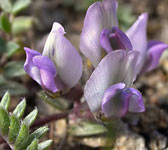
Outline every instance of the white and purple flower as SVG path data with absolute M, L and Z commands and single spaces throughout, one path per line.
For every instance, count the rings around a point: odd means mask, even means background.
M 131 112 L 142 112 L 145 110 L 143 102 L 143 98 L 140 92 L 134 88 L 130 88 L 132 85 L 134 78 L 136 74 L 136 68 L 137 60 L 139 56 L 139 53 L 135 51 L 126 52 L 126 51 L 121 49 L 119 50 L 110 52 L 102 59 L 86 83 L 84 90 L 84 96 L 90 108 L 93 113 L 102 111 L 106 117 L 110 118 L 115 117 L 123 117 L 128 111 Z
M 80 78 L 82 74 L 82 61 L 81 57 L 77 51 L 71 43 L 64 36 L 65 32 L 63 27 L 58 23 L 54 22 L 52 29 L 48 37 L 42 54 L 34 50 L 27 48 L 25 48 L 26 54 L 26 60 L 24 66 L 25 71 L 29 74 L 28 75 L 32 77 L 32 79 L 39 83 L 42 87 L 44 89 L 50 92 L 55 93 L 59 91 L 63 91 L 68 89 L 71 88 L 76 85 Z
M 164 50 L 168 48 L 168 45 L 164 43 L 156 41 L 148 42 L 146 32 L 148 17 L 147 13 L 143 13 L 137 20 L 130 28 L 126 33 L 123 32 L 118 28 L 117 9 L 118 5 L 117 0 L 104 0 L 101 2 L 96 2 L 89 7 L 86 15 L 80 41 L 80 47 L 81 51 L 92 63 L 95 68 L 98 65 L 102 58 L 104 51 L 108 53 L 114 50 L 122 49 L 127 51 L 131 51 L 131 50 L 140 52 L 138 59 L 136 74 L 142 73 L 153 70 L 158 65 L 160 57 Z

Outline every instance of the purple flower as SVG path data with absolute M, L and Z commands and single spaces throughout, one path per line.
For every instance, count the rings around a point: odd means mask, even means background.
M 91 61 L 94 67 L 96 67 L 100 61 L 101 60 L 103 51 L 104 51 L 100 44 L 100 35 L 103 29 L 110 29 L 114 26 L 118 26 L 117 13 L 117 5 L 118 5 L 116 0 L 105 0 L 101 2 L 96 2 L 93 4 L 88 8 L 84 22 L 84 25 L 82 31 L 80 42 L 80 49 L 83 54 Z
M 125 115 L 128 111 L 131 112 L 142 112 L 145 110 L 141 93 L 138 90 L 131 88 L 134 78 L 136 74 L 135 69 L 136 71 L 136 66 L 137 60 L 139 53 L 134 51 L 126 52 L 127 51 L 120 49 L 122 50 L 113 51 L 107 54 L 100 62 L 86 83 L 84 90 L 84 96 L 90 108 L 93 113 L 96 112 L 102 111 L 105 115 L 105 116 L 109 118 L 114 117 L 121 117 Z
M 42 87 L 44 89 L 50 92 L 54 93 L 60 91 L 65 90 L 72 87 L 76 85 L 82 74 L 82 60 L 80 56 L 74 47 L 64 36 L 65 32 L 63 27 L 58 23 L 54 22 L 52 29 L 48 37 L 42 54 L 34 50 L 27 48 L 25 48 L 26 54 L 26 60 L 24 66 L 25 71 L 29 74 L 28 75 L 32 77 L 32 79 L 39 83 Z
M 137 68 L 137 73 L 144 73 L 152 70 L 156 68 L 159 62 L 159 60 L 162 54 L 168 47 L 168 45 L 162 42 L 156 41 L 147 41 L 147 29 L 148 14 L 146 12 L 139 16 L 139 17 L 126 33 L 131 42 L 133 46 L 133 50 L 138 51 L 139 51 L 141 55 L 140 56 L 138 59 Z
M 161 55 L 168 46 L 168 45 L 161 42 L 152 42 L 147 43 L 146 30 L 148 17 L 147 13 L 143 13 L 126 33 L 126 34 L 120 30 L 118 26 L 117 13 L 117 9 L 118 5 L 117 0 L 104 0 L 101 2 L 96 2 L 89 7 L 87 11 L 81 36 L 80 43 L 80 49 L 83 54 L 91 61 L 94 67 L 98 65 L 101 60 L 104 53 L 108 53 L 114 50 L 122 49 L 127 51 L 127 52 L 131 50 L 141 52 L 138 58 L 137 67 L 137 71 L 136 69 L 137 74 L 152 70 L 157 66 Z

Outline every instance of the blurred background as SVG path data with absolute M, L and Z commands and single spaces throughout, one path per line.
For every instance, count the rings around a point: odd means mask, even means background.
M 28 105 L 27 113 L 36 106 L 39 108 L 40 112 L 39 118 L 56 112 L 49 106 L 44 105 L 37 93 L 42 89 L 39 85 L 26 75 L 23 69 L 23 65 L 25 60 L 25 54 L 23 47 L 25 46 L 42 52 L 47 36 L 51 29 L 53 22 L 59 22 L 64 26 L 67 33 L 66 36 L 75 46 L 79 51 L 79 46 L 80 34 L 83 26 L 83 22 L 87 9 L 95 0 L 26 0 L 23 2 L 15 5 L 14 9 L 10 10 L 16 2 L 16 0 L 1 0 L 0 3 L 1 7 L 0 28 L 0 95 L 1 97 L 8 89 L 12 96 L 12 104 L 10 108 L 12 110 L 14 107 L 22 97 L 26 97 Z M 146 112 L 141 114 L 129 114 L 122 119 L 122 133 L 117 136 L 116 140 L 110 141 L 113 146 L 108 149 L 121 150 L 165 150 L 168 146 L 168 52 L 165 52 L 160 61 L 159 67 L 153 71 L 138 78 L 134 86 L 143 93 L 146 108 Z M 119 0 L 118 16 L 120 27 L 123 31 L 126 31 L 142 12 L 149 12 L 148 33 L 149 40 L 157 40 L 162 41 L 168 44 L 168 0 Z M 94 150 L 104 149 L 106 144 L 101 136 L 83 137 L 74 136 L 69 138 L 67 120 L 64 119 L 50 123 L 50 132 L 47 136 L 55 141 L 51 148 L 51 149 L 66 150 L 72 149 L 77 150 Z

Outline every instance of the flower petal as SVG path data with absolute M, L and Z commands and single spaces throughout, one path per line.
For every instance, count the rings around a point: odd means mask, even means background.
M 148 18 L 148 14 L 147 13 L 143 13 L 136 21 L 126 33 L 131 42 L 133 46 L 133 49 L 136 51 L 140 52 L 140 57 L 138 58 L 137 69 L 137 73 L 139 73 L 143 66 L 145 62 L 147 53 L 147 32 L 146 34 L 147 30 L 146 32 Z
M 154 40 L 150 40 L 148 43 L 148 49 L 147 47 L 148 50 L 153 46 L 160 44 L 163 44 L 163 42 Z
M 106 117 L 110 118 L 113 117 L 121 117 L 125 115 L 127 113 L 128 109 L 128 97 L 125 93 L 123 97 L 123 93 L 121 92 L 125 87 L 125 84 L 123 83 L 119 83 L 114 85 L 113 85 L 107 89 L 106 90 L 104 93 L 102 100 L 102 104 L 101 106 L 102 110 Z M 122 95 L 120 94 L 122 93 Z
M 134 51 L 127 53 L 123 50 L 116 50 L 118 51 L 113 51 L 109 53 L 109 54 L 105 56 L 96 68 L 89 79 L 86 83 L 84 90 L 84 95 L 87 102 L 92 112 L 94 112 L 100 109 L 103 95 L 105 90 L 112 85 L 118 83 L 125 83 L 127 88 L 128 87 L 131 86 L 133 81 L 135 69 L 136 62 L 138 54 Z
M 102 32 L 101 33 L 100 39 L 100 43 L 103 49 L 104 48 L 108 53 L 111 52 L 113 50 L 123 49 L 128 51 L 132 50 L 132 45 L 130 41 L 124 32 L 121 31 L 118 27 L 114 26 L 113 26 L 111 30 L 105 29 L 104 28 Z
M 145 111 L 145 107 L 144 106 L 142 94 L 137 90 L 133 88 L 128 88 L 127 90 L 126 88 L 126 93 L 127 91 L 130 95 L 129 100 L 129 106 L 128 110 L 129 112 L 133 112 L 137 113 L 140 112 L 144 112 Z
M 70 42 L 70 41 L 65 38 L 64 35 L 65 34 L 64 29 L 59 23 L 54 23 L 52 29 L 46 42 L 46 44 L 44 48 L 43 54 L 49 57 L 55 64 L 57 69 L 57 73 L 59 77 L 68 88 L 70 88 L 74 86 L 79 80 L 82 74 L 82 58 L 74 47 Z
M 103 29 L 100 36 L 100 43 L 101 47 L 105 49 L 107 53 L 111 52 L 113 50 L 109 39 L 109 36 L 111 32 L 111 30 L 105 29 Z
M 55 75 L 51 72 L 47 70 L 41 69 L 40 70 L 41 80 L 42 86 L 44 89 L 54 93 L 60 90 L 61 89 L 58 89 L 55 83 Z
M 56 22 L 54 22 L 51 30 L 50 34 L 49 34 L 44 47 L 43 51 L 43 55 L 47 56 L 53 60 L 54 58 L 55 50 L 54 45 L 55 47 L 54 42 L 55 44 L 55 39 L 58 33 L 59 34 L 63 35 L 67 32 L 64 31 L 64 29 L 61 24 L 60 24 Z
M 52 61 L 51 59 L 50 59 L 46 56 L 39 55 L 34 57 L 33 58 L 33 64 L 40 70 L 41 84 L 41 85 L 44 89 L 54 93 L 62 89 L 57 88 L 61 86 L 59 84 L 57 85 L 55 80 L 56 78 L 56 69 L 55 65 Z
M 34 57 L 33 58 L 33 63 L 37 68 L 45 70 L 52 73 L 55 77 L 56 75 L 56 69 L 55 65 L 50 58 L 46 56 L 39 55 Z
M 118 22 L 117 13 L 118 4 L 117 0 L 103 0 L 102 3 L 104 7 L 107 14 L 107 26 L 109 30 L 112 26 L 118 26 Z
M 34 65 L 33 60 L 34 57 L 37 56 L 41 56 L 41 55 L 40 53 L 36 51 L 25 47 L 24 49 L 26 52 L 26 60 L 24 65 L 24 69 L 28 74 L 31 78 L 41 85 L 40 77 L 40 73 L 38 68 Z
M 159 60 L 162 54 L 168 47 L 168 45 L 164 43 L 157 41 L 150 41 L 148 45 L 149 49 L 147 54 L 147 58 L 144 66 L 141 71 L 141 73 L 144 73 L 152 70 L 156 68 L 159 63 Z
M 85 55 L 91 62 L 95 68 L 101 59 L 102 55 L 102 49 L 100 45 L 100 34 L 102 30 L 104 27 L 105 16 L 105 11 L 101 2 L 96 2 L 88 8 L 85 18 L 83 27 L 80 39 L 80 49 L 84 56 Z
M 100 61 L 102 57 L 102 49 L 100 45 L 100 36 L 101 32 L 104 28 L 109 29 L 113 27 L 111 26 L 118 25 L 116 13 L 117 5 L 117 1 L 115 0 L 105 0 L 102 2 L 96 2 L 89 7 L 86 14 L 80 40 L 80 49 L 83 54 L 91 61 L 94 67 L 96 67 Z
M 143 98 L 140 92 L 137 90 L 133 88 L 124 88 L 125 84 L 121 83 L 119 83 L 110 87 L 105 91 L 102 102 L 102 110 L 106 117 L 110 118 L 113 117 L 123 117 L 128 111 L 133 112 L 141 112 L 145 111 L 144 105 L 143 102 Z

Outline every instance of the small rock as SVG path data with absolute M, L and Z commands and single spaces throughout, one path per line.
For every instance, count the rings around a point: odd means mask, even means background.
M 112 150 L 147 150 L 147 148 L 145 146 L 145 141 L 143 137 L 135 133 L 129 132 L 127 133 L 122 135 L 117 138 L 115 143 L 114 145 L 114 149 Z
M 54 136 L 55 136 L 54 141 L 55 143 L 59 143 L 61 140 L 61 139 L 65 138 L 67 131 L 67 124 L 66 119 L 61 119 L 55 122 L 55 129 L 54 133 L 55 131 Z
M 149 146 L 151 150 L 160 150 L 165 148 L 167 143 L 167 138 L 163 135 L 157 131 L 155 130 L 156 131 L 152 132 L 151 136 L 151 140 Z

